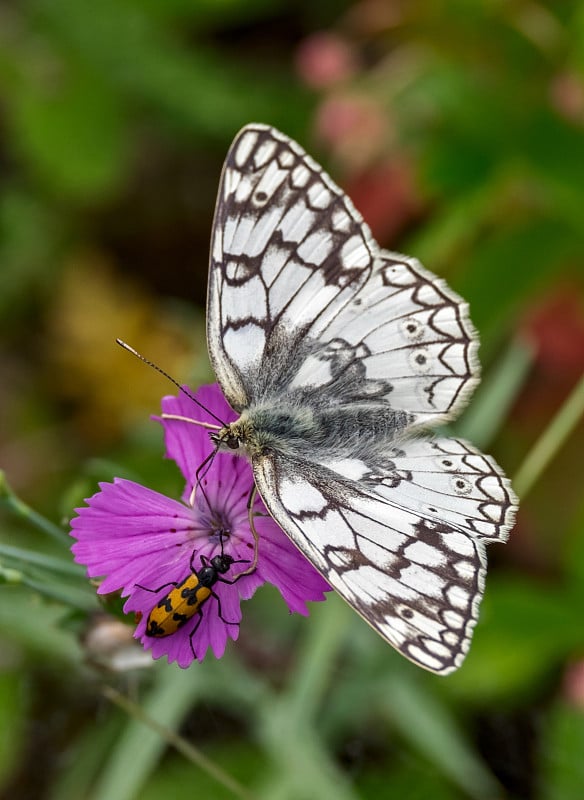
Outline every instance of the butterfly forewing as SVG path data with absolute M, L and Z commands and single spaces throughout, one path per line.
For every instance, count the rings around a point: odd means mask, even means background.
M 289 381 L 295 369 L 290 359 L 307 336 L 315 341 L 321 331 L 359 289 L 371 273 L 375 245 L 368 230 L 348 199 L 317 165 L 293 141 L 264 125 L 247 126 L 236 138 L 228 154 L 221 181 L 213 230 L 208 308 L 208 340 L 210 355 L 227 398 L 238 411 L 251 401 L 278 390 Z
M 208 335 L 211 357 L 227 397 L 238 411 L 252 401 L 285 391 L 301 396 L 318 393 L 322 402 L 346 403 L 373 399 L 412 413 L 413 421 L 427 423 L 446 418 L 464 403 L 478 380 L 477 341 L 464 301 L 413 259 L 379 249 L 350 200 L 297 144 L 267 126 L 247 126 L 236 138 L 227 156 L 220 187 L 213 231 L 209 294 Z
M 208 301 L 208 345 L 217 378 L 231 406 L 247 420 L 232 438 L 251 460 L 258 489 L 270 513 L 299 548 L 332 585 L 389 643 L 422 667 L 444 675 L 459 666 L 467 650 L 483 590 L 486 542 L 507 540 L 517 504 L 508 480 L 494 461 L 460 440 L 422 438 L 423 429 L 456 416 L 478 381 L 477 338 L 464 301 L 414 259 L 379 249 L 352 202 L 296 143 L 267 125 L 248 125 L 235 138 L 224 165 L 213 228 Z

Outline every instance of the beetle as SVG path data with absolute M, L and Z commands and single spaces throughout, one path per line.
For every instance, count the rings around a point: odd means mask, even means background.
M 233 564 L 242 563 L 250 563 L 246 560 L 236 560 L 230 555 L 222 553 L 209 559 L 201 554 L 200 559 L 203 566 L 197 570 L 194 563 L 196 551 L 193 551 L 190 562 L 191 573 L 183 581 L 164 584 L 153 590 L 136 583 L 137 587 L 156 594 L 168 585 L 173 587 L 151 610 L 148 617 L 145 635 L 154 638 L 160 638 L 172 635 L 182 628 L 191 619 L 196 615 L 200 616 L 189 636 L 191 649 L 196 658 L 192 640 L 203 618 L 203 606 L 211 596 L 217 600 L 219 617 L 225 624 L 236 625 L 240 623 L 225 620 L 222 614 L 220 598 L 212 588 L 219 582 L 232 585 L 242 576 L 238 575 L 232 580 L 221 577 L 227 573 Z

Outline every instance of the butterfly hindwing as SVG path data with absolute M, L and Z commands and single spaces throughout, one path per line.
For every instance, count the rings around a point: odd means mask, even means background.
M 425 517 L 446 522 L 466 532 L 471 536 L 486 541 L 506 541 L 515 519 L 515 497 L 509 482 L 493 459 L 483 454 L 466 441 L 449 438 L 438 438 L 405 437 L 384 450 L 373 448 L 367 456 L 340 459 L 321 458 L 320 463 L 343 478 L 357 482 L 363 490 L 376 494 L 388 502 Z
M 459 667 L 468 649 L 483 589 L 486 563 L 483 543 L 451 525 L 400 508 L 361 490 L 356 482 L 341 480 L 326 468 L 297 463 L 292 459 L 269 455 L 254 462 L 254 473 L 257 486 L 271 514 L 292 540 L 338 593 L 385 639 L 410 660 L 436 673 L 446 674 Z
M 424 269 L 415 259 L 381 250 L 375 260 L 374 268 L 368 280 L 352 300 L 339 313 L 320 337 L 322 349 L 330 348 L 331 340 L 342 357 L 344 371 L 349 367 L 360 377 L 357 398 L 388 403 L 394 408 L 407 410 L 413 416 L 412 423 L 432 424 L 450 417 L 465 404 L 479 379 L 479 368 L 477 356 L 478 339 L 469 318 L 467 304 L 441 280 Z M 303 369 L 304 381 L 309 388 L 311 365 L 306 362 Z M 341 398 L 353 402 L 356 397 Z

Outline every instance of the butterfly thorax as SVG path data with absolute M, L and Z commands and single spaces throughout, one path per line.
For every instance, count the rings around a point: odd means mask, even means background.
M 339 457 L 364 455 L 371 452 L 372 446 L 384 449 L 401 437 L 411 421 L 411 416 L 402 411 L 392 409 L 380 404 L 346 404 L 323 408 L 315 408 L 307 403 L 288 404 L 280 401 L 263 402 L 245 410 L 237 421 L 227 425 L 211 438 L 221 449 L 241 453 L 251 459 L 272 452 L 277 452 L 315 460 L 322 453 Z

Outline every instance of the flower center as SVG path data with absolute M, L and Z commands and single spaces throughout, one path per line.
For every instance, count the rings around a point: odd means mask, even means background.
M 204 522 L 207 533 L 208 541 L 222 550 L 231 537 L 232 529 L 231 525 L 222 513 L 209 514 Z

